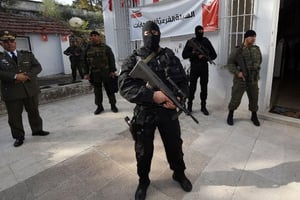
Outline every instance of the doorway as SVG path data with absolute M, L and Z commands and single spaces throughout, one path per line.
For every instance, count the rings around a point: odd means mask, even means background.
M 300 6 L 300 0 L 280 0 L 280 7 L 277 38 L 276 51 L 274 66 L 273 81 L 272 87 L 271 102 L 271 108 L 270 112 L 280 114 L 291 117 L 300 118 L 300 25 L 300 14 L 299 10 Z

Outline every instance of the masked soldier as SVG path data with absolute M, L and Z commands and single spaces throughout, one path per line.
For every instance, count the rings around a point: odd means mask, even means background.
M 247 30 L 244 35 L 244 41 L 242 45 L 234 49 L 228 59 L 227 66 L 229 70 L 233 75 L 233 83 L 230 102 L 228 106 L 229 111 L 228 115 L 227 120 L 228 125 L 233 125 L 233 112 L 237 109 L 241 102 L 242 96 L 246 90 L 249 101 L 249 109 L 252 113 L 251 119 L 254 125 L 261 126 L 257 116 L 258 104 L 258 100 L 259 90 L 258 85 L 260 66 L 262 61 L 262 57 L 260 49 L 257 45 L 254 44 L 256 39 L 256 33 L 252 30 Z M 240 58 L 242 62 L 238 62 Z
M 161 91 L 151 86 L 145 80 L 130 77 L 129 75 L 139 59 L 143 59 L 150 60 L 147 66 L 153 70 L 168 87 L 173 88 L 167 78 L 171 78 L 181 90 L 187 93 L 188 89 L 187 77 L 179 59 L 175 55 L 169 48 L 160 48 L 159 44 L 160 40 L 160 30 L 157 24 L 149 21 L 144 24 L 142 31 L 144 46 L 136 51 L 126 59 L 122 66 L 119 78 L 119 89 L 122 96 L 129 101 L 136 104 L 132 121 L 135 137 L 135 148 L 137 164 L 137 171 L 139 178 L 139 183 L 135 195 L 135 200 L 141 200 L 145 199 L 147 189 L 150 183 L 149 175 L 153 153 L 153 143 L 155 130 L 157 127 L 162 138 L 170 168 L 174 171 L 173 175 L 173 179 L 179 183 L 184 191 L 188 192 L 192 190 L 192 185 L 185 175 L 185 164 L 183 158 L 181 132 L 178 118 L 172 118 L 176 113 L 176 107 L 172 101 Z
M 192 108 L 194 97 L 196 91 L 198 78 L 200 77 L 200 84 L 201 90 L 200 94 L 201 106 L 201 110 L 204 115 L 210 115 L 206 108 L 207 90 L 209 75 L 208 63 L 206 62 L 216 59 L 217 55 L 212 45 L 209 40 L 205 37 L 203 37 L 203 27 L 199 25 L 195 29 L 195 33 L 196 37 L 189 40 L 187 42 L 182 53 L 182 57 L 185 59 L 189 58 L 191 64 L 189 78 L 190 76 L 189 89 L 188 110 L 192 113 Z M 201 48 L 201 51 L 197 50 Z
M 1 96 L 6 105 L 8 116 L 8 122 L 11 129 L 12 137 L 15 139 L 14 146 L 17 147 L 22 145 L 25 138 L 25 134 L 22 119 L 22 114 L 24 107 L 28 114 L 28 118 L 32 133 L 33 136 L 45 136 L 49 134 L 49 132 L 43 130 L 43 124 L 42 119 L 39 114 L 38 105 L 38 95 L 40 91 L 37 81 L 37 76 L 41 71 L 42 69 L 40 64 L 32 53 L 28 51 L 20 51 L 16 50 L 15 34 L 10 31 L 0 31 L 0 38 L 1 44 L 4 49 L 4 53 L 0 52 L 0 69 L 1 91 Z
M 103 100 L 102 85 L 103 84 L 111 106 L 111 111 L 118 112 L 118 110 L 116 106 L 116 102 L 115 91 L 112 91 L 110 84 L 110 78 L 117 76 L 115 72 L 116 71 L 114 54 L 109 46 L 101 42 L 100 34 L 96 31 L 91 31 L 90 36 L 91 43 L 87 46 L 85 54 L 85 78 L 89 80 L 94 87 L 95 101 L 97 108 L 94 113 L 96 115 L 101 113 L 104 109 L 102 104 Z

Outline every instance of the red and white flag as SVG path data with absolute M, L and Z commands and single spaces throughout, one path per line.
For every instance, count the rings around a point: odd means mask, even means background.
M 202 5 L 202 25 L 204 29 L 205 33 L 207 31 L 214 31 L 218 29 L 218 22 L 219 4 L 219 0 L 204 0 L 203 4 Z

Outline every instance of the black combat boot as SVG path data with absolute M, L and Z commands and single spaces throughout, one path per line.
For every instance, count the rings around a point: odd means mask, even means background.
M 181 173 L 175 172 L 174 172 L 172 177 L 173 179 L 174 180 L 178 182 L 183 190 L 187 192 L 190 192 L 192 189 L 192 185 L 189 179 L 185 176 L 184 172 L 179 172 Z
M 190 100 L 187 104 L 187 108 L 189 112 L 192 112 L 192 102 Z
M 201 112 L 205 115 L 209 115 L 209 113 L 207 109 L 206 108 L 206 102 L 201 102 Z
M 227 120 L 227 124 L 231 126 L 233 125 L 233 115 L 234 111 L 232 110 L 230 110 L 228 114 Z
M 260 123 L 258 119 L 257 114 L 256 112 L 252 112 L 251 120 L 255 126 L 260 126 Z
M 115 104 L 111 104 L 111 111 L 115 113 L 119 112 L 118 111 L 118 109 Z
M 104 109 L 102 105 L 98 105 L 97 109 L 94 111 L 94 114 L 97 115 L 104 111 Z
M 145 200 L 146 196 L 146 194 L 148 187 L 150 184 L 150 180 L 148 179 L 140 179 L 139 184 L 136 190 L 135 195 L 135 200 Z

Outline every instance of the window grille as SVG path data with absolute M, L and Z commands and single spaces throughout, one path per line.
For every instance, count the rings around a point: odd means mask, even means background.
M 235 47 L 239 45 L 243 42 L 244 32 L 250 29 L 252 29 L 253 25 L 254 9 L 254 0 L 230 0 L 228 1 L 229 13 L 229 17 L 228 15 L 229 21 L 229 45 L 228 43 L 229 53 Z

